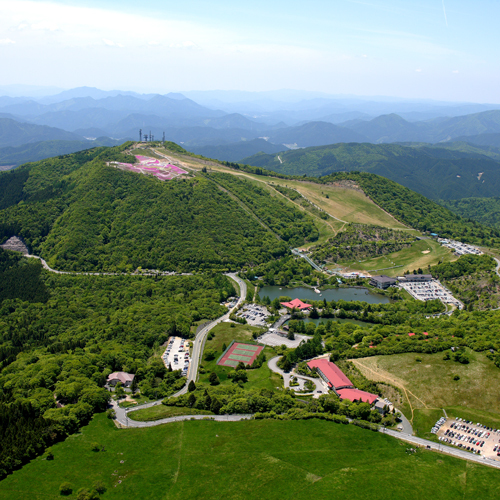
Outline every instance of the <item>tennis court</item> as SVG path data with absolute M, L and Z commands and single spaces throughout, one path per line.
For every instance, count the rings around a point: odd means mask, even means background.
M 258 345 L 235 342 L 228 347 L 217 364 L 221 366 L 225 366 L 236 367 L 240 361 L 247 365 L 251 365 L 253 362 L 264 348 L 263 346 Z

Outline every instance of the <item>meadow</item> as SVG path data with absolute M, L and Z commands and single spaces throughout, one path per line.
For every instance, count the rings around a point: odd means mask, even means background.
M 102 414 L 96 416 L 81 432 L 52 447 L 53 461 L 39 457 L 0 482 L 0 500 L 42 500 L 60 498 L 59 485 L 69 482 L 74 493 L 68 498 L 75 498 L 79 488 L 92 488 L 96 481 L 101 481 L 107 490 L 100 498 L 137 500 L 141 499 L 258 499 L 274 500 L 297 499 L 380 499 L 393 498 L 411 500 L 429 497 L 434 500 L 471 499 L 494 499 L 500 494 L 500 471 L 424 450 L 408 454 L 409 445 L 388 436 L 355 427 L 318 420 L 298 421 L 281 421 L 263 420 L 226 423 L 207 421 L 188 421 L 141 429 L 118 429 Z M 105 451 L 91 451 L 95 442 Z
M 431 438 L 430 430 L 437 419 L 444 415 L 443 408 L 450 417 L 461 417 L 492 426 L 500 427 L 500 398 L 497 393 L 500 382 L 500 371 L 484 353 L 466 350 L 470 360 L 470 364 L 462 364 L 451 359 L 443 360 L 445 353 L 428 354 L 412 353 L 384 356 L 377 356 L 352 360 L 358 369 L 370 380 L 391 383 L 402 390 L 405 402 L 401 409 L 409 420 L 413 420 L 414 429 L 422 437 Z M 453 380 L 456 375 L 460 380 Z
M 437 241 L 430 240 L 418 240 L 409 247 L 390 254 L 374 258 L 364 260 L 360 262 L 356 261 L 342 263 L 342 267 L 350 270 L 371 272 L 375 271 L 379 274 L 383 274 L 389 276 L 400 276 L 407 270 L 411 272 L 420 268 L 426 273 L 429 265 L 437 265 L 440 261 L 445 262 L 453 261 L 457 259 L 448 248 L 441 246 Z

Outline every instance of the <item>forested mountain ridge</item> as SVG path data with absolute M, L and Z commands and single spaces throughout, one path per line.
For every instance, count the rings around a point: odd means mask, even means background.
M 487 246 L 500 246 L 500 231 L 454 213 L 441 205 L 410 189 L 382 176 L 366 172 L 338 172 L 320 177 L 290 176 L 248 165 L 225 163 L 231 168 L 248 172 L 261 176 L 284 180 L 288 179 L 323 185 L 332 185 L 361 191 L 366 195 L 377 205 L 396 219 L 409 227 L 424 231 L 437 233 L 441 236 L 459 239 L 465 242 L 480 244 Z
M 99 148 L 29 164 L 0 176 L 0 241 L 17 234 L 23 238 L 32 252 L 42 256 L 55 269 L 81 271 L 131 271 L 138 267 L 177 271 L 201 271 L 206 269 L 233 270 L 285 255 L 289 250 L 289 245 L 297 246 L 317 237 L 318 233 L 310 216 L 276 197 L 267 196 L 265 217 L 268 225 L 279 229 L 274 234 L 259 223 L 259 217 L 252 216 L 258 204 L 249 212 L 210 179 L 198 174 L 191 178 L 162 182 L 153 177 L 119 170 L 105 164 L 108 160 L 135 161 L 123 153 L 130 144 L 114 148 Z M 263 196 L 259 192 L 249 189 L 250 197 Z
M 244 159 L 242 163 L 264 168 L 288 175 L 322 176 L 341 171 L 366 171 L 383 176 L 433 199 L 455 199 L 465 197 L 486 197 L 495 196 L 500 190 L 500 163 L 485 156 L 429 146 L 413 147 L 394 144 L 365 144 L 350 143 L 308 148 L 290 151 L 272 155 L 260 154 Z

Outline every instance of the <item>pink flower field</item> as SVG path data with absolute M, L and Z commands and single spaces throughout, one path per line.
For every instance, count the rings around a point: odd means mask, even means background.
M 181 175 L 187 175 L 188 172 L 179 167 L 158 159 L 139 155 L 135 155 L 138 162 L 137 164 L 132 164 L 116 162 L 111 162 L 110 165 L 120 169 L 138 173 L 154 175 L 159 180 L 163 181 L 175 179 Z

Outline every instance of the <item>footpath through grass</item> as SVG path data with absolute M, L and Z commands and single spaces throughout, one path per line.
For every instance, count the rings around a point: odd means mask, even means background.
M 497 420 L 500 427 L 500 399 L 497 394 L 500 386 L 500 370 L 487 358 L 485 353 L 476 352 L 466 349 L 470 359 L 470 364 L 461 364 L 451 359 L 444 361 L 445 352 L 431 354 L 411 353 L 358 359 L 352 361 L 368 379 L 376 381 L 387 382 L 402 388 L 407 403 L 402 409 L 408 419 L 412 418 L 411 407 L 414 413 L 414 427 L 419 429 L 419 436 L 430 437 L 427 433 L 439 417 L 444 415 L 443 408 L 447 411 L 449 416 L 467 418 L 486 424 Z M 456 375 L 460 380 L 453 380 Z
M 390 498 L 409 500 L 428 498 L 435 500 L 487 500 L 497 498 L 500 493 L 500 471 L 424 450 L 407 454 L 408 444 L 385 435 L 350 426 L 317 420 L 299 421 L 247 421 L 226 423 L 205 421 L 187 421 L 149 428 L 119 430 L 103 415 L 98 415 L 82 432 L 53 447 L 54 460 L 48 461 L 39 457 L 0 483 L 0 500 L 40 500 L 60 498 L 59 487 L 63 482 L 69 482 L 73 489 L 72 499 L 79 488 L 91 488 L 95 481 L 102 481 L 108 490 L 100 498 L 136 500 L 151 499 L 183 500 L 187 499 L 276 500 L 292 499 L 383 500 Z M 105 451 L 91 452 L 92 443 L 98 443 Z

